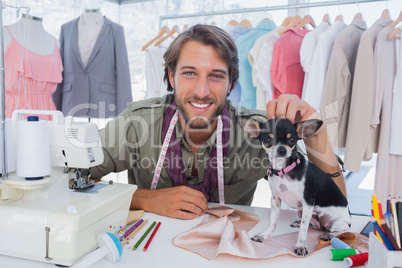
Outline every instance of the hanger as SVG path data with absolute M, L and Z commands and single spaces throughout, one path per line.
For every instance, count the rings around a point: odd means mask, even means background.
M 388 27 L 396 27 L 402 20 L 402 10 L 401 12 L 396 20 L 387 26 Z
M 363 18 L 363 16 L 361 12 L 359 12 L 354 16 L 354 20 L 362 20 Z
M 168 37 L 173 36 L 173 34 L 177 33 L 180 34 L 181 32 L 178 26 L 179 25 L 174 25 L 172 29 L 169 33 L 170 34 L 168 34 L 157 41 L 154 46 L 157 46 L 167 39 Z
M 340 14 L 335 18 L 335 21 L 339 21 L 343 22 L 343 16 L 344 15 Z
M 239 23 L 235 20 L 231 20 L 231 22 L 230 20 L 228 24 L 235 26 L 239 26 Z
M 301 22 L 301 17 L 297 15 L 293 17 L 290 22 L 286 27 L 279 31 L 278 32 L 279 35 L 281 35 L 291 28 L 296 26 L 297 25 Z
M 327 12 L 324 16 L 322 21 L 328 23 L 326 24 L 331 25 L 331 21 L 330 17 L 328 13 Z
M 401 32 L 401 28 L 399 27 L 397 28 L 390 33 L 388 38 L 391 39 L 401 39 L 401 37 L 400 36 L 396 36 Z
M 285 27 L 291 22 L 292 18 L 293 17 L 289 16 L 285 18 L 281 25 L 281 26 Z
M 147 47 L 151 45 L 154 42 L 160 38 L 166 33 L 170 32 L 170 28 L 169 30 L 168 26 L 163 26 L 161 29 L 161 30 L 157 36 L 142 47 L 142 51 L 145 51 Z
M 384 9 L 382 13 L 381 18 L 390 19 L 389 9 L 388 11 L 388 9 Z
M 244 19 L 238 24 L 241 26 L 249 28 L 253 28 L 253 27 L 250 21 L 246 19 Z
M 298 28 L 300 29 L 305 28 L 306 25 L 309 24 L 313 27 L 315 28 L 316 27 L 315 23 L 313 19 L 310 15 L 306 15 L 301 21 L 297 27 Z

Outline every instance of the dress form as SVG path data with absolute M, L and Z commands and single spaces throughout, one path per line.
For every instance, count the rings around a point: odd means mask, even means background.
M 104 18 L 101 12 L 97 9 L 86 9 L 82 14 L 79 19 L 78 24 L 78 42 L 80 55 L 84 66 L 86 66 L 100 32 L 104 23 Z
M 48 55 L 54 52 L 55 46 L 55 38 L 45 30 L 42 24 L 42 19 L 34 16 L 23 14 L 21 19 L 17 22 L 13 24 L 7 26 L 16 41 L 28 50 L 40 55 Z M 6 48 L 10 43 L 12 39 L 8 31 L 4 31 L 4 47 Z

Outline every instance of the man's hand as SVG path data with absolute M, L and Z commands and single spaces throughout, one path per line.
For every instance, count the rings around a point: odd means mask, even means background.
M 203 193 L 186 186 L 178 186 L 169 188 L 154 190 L 138 189 L 134 192 L 130 209 L 140 209 L 157 214 L 174 218 L 185 219 L 193 219 L 204 214 L 208 207 L 207 201 Z
M 291 122 L 296 123 L 304 121 L 310 119 L 319 119 L 320 117 L 319 113 L 311 106 L 306 102 L 302 100 L 296 95 L 281 94 L 278 99 L 272 100 L 267 103 L 267 115 L 268 119 L 277 118 L 288 118 Z

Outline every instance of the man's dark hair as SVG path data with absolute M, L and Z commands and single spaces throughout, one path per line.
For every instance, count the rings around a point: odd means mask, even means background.
M 198 42 L 204 45 L 209 45 L 213 47 L 224 62 L 227 63 L 229 72 L 229 81 L 231 84 L 231 91 L 237 82 L 239 75 L 239 62 L 237 48 L 235 43 L 231 37 L 222 29 L 215 26 L 198 24 L 193 26 L 186 31 L 183 32 L 173 41 L 164 54 L 165 65 L 164 72 L 164 80 L 168 86 L 167 91 L 173 91 L 172 85 L 170 84 L 168 70 L 170 69 L 174 75 L 175 74 L 178 60 L 183 46 L 189 41 L 193 41 Z

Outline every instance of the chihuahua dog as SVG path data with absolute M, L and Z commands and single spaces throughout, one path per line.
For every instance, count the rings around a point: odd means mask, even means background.
M 252 237 L 253 241 L 261 242 L 269 237 L 275 229 L 279 214 L 282 200 L 291 208 L 296 209 L 301 220 L 295 222 L 291 226 L 299 226 L 298 240 L 295 246 L 295 253 L 300 256 L 304 256 L 308 254 L 306 243 L 308 229 L 311 219 L 318 221 L 319 227 L 325 231 L 321 239 L 330 240 L 335 233 L 349 230 L 351 223 L 351 217 L 349 212 L 347 200 L 330 176 L 308 160 L 306 156 L 297 150 L 297 141 L 313 135 L 324 122 L 314 119 L 294 124 L 288 119 L 276 118 L 263 123 L 250 119 L 240 121 L 243 128 L 253 138 L 259 139 L 267 154 L 270 166 L 267 173 L 270 187 L 272 192 L 270 216 L 270 223 L 267 229 L 261 233 Z

